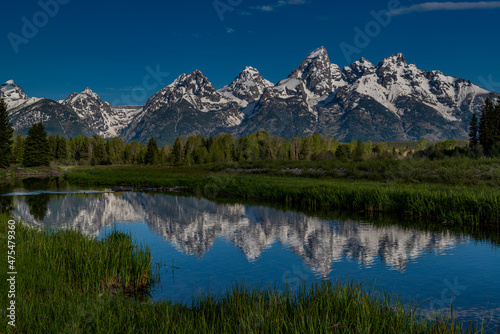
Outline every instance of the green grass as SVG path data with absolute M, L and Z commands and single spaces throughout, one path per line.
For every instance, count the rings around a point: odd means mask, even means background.
M 16 327 L 6 326 L 7 318 L 3 315 L 0 322 L 6 333 L 356 333 L 472 333 L 478 330 L 471 325 L 466 328 L 452 320 L 444 318 L 429 320 L 422 318 L 418 307 L 412 307 L 395 297 L 380 291 L 370 290 L 363 285 L 348 281 L 325 281 L 308 287 L 302 286 L 297 290 L 276 287 L 250 288 L 237 284 L 229 291 L 216 295 L 197 296 L 192 305 L 173 304 L 169 302 L 154 302 L 128 297 L 125 292 L 134 292 L 147 288 L 152 280 L 151 258 L 148 250 L 133 243 L 127 235 L 114 232 L 101 241 L 89 239 L 74 231 L 39 231 L 20 224 L 16 228 L 16 268 L 18 273 L 16 291 Z M 7 215 L 0 215 L 0 250 L 4 255 L 7 251 Z M 1 270 L 1 291 L 6 291 L 5 271 Z M 2 308 L 6 303 L 7 294 L 1 294 Z
M 428 183 L 419 183 L 379 182 L 375 181 L 328 178 L 310 178 L 286 176 L 238 175 L 225 172 L 212 173 L 208 170 L 197 168 L 192 169 L 120 167 L 108 167 L 68 172 L 65 177 L 70 183 L 92 185 L 121 185 L 157 187 L 164 186 L 170 187 L 177 186 L 183 187 L 186 191 L 211 198 L 224 197 L 235 198 L 242 201 L 257 200 L 286 205 L 291 208 L 310 210 L 343 210 L 354 212 L 388 213 L 408 216 L 432 218 L 443 224 L 485 226 L 498 226 L 500 222 L 500 191 L 495 187 L 454 186 Z
M 79 232 L 62 230 L 58 231 L 39 231 L 21 224 L 16 224 L 15 247 L 16 257 L 15 268 L 18 273 L 16 281 L 16 326 L 14 330 L 9 326 L 11 333 L 57 333 L 66 327 L 68 320 L 86 313 L 84 303 L 94 304 L 100 301 L 101 296 L 110 296 L 114 294 L 133 294 L 137 295 L 146 291 L 152 282 L 152 259 L 149 250 L 132 242 L 130 236 L 117 232 L 112 232 L 104 240 L 99 241 L 85 237 Z M 0 215 L 0 248 L 6 259 L 7 249 L 7 215 Z M 2 291 L 7 291 L 6 284 L 7 267 L 2 265 L 1 280 Z M 7 293 L 2 293 L 2 309 L 6 304 Z M 6 325 L 6 318 L 2 314 L 2 323 Z

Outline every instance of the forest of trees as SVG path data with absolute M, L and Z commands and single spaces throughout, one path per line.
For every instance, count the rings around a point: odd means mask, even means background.
M 126 143 L 119 137 L 105 139 L 101 136 L 67 138 L 57 135 L 47 135 L 43 125 L 39 123 L 33 125 L 26 137 L 15 135 L 8 118 L 6 107 L 2 100 L 0 104 L 0 168 L 4 168 L 13 163 L 28 167 L 49 165 L 51 162 L 60 164 L 77 165 L 141 164 L 148 165 L 182 164 L 187 165 L 214 163 L 269 161 L 301 161 L 343 159 L 361 160 L 370 157 L 384 156 L 393 157 L 409 154 L 435 156 L 437 151 L 452 151 L 458 149 L 455 141 L 447 141 L 431 146 L 424 140 L 419 141 L 413 149 L 404 148 L 399 150 L 388 148 L 387 144 L 357 141 L 349 143 L 341 143 L 330 136 L 315 134 L 305 137 L 296 136 L 290 139 L 273 136 L 264 131 L 237 138 L 229 134 L 220 134 L 214 137 L 205 138 L 200 135 L 178 137 L 173 144 L 159 147 L 153 137 L 145 147 L 139 142 Z M 495 105 L 492 101 L 486 100 L 479 120 L 474 114 L 470 126 L 470 145 L 466 148 L 462 148 L 462 152 L 474 156 L 486 154 L 500 156 L 500 102 Z
M 494 155 L 500 155 L 500 101 L 498 101 L 496 105 L 491 100 L 487 98 L 481 111 L 480 120 L 474 113 L 470 125 L 470 146 L 473 148 L 481 147 L 487 154 Z

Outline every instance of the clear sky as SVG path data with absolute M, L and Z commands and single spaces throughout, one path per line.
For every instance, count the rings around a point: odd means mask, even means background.
M 404 52 L 407 61 L 424 70 L 439 70 L 448 75 L 464 78 L 490 90 L 500 91 L 500 25 L 500 1 L 464 2 L 430 2 L 411 0 L 240 0 L 126 1 L 112 2 L 88 0 L 43 0 L 39 1 L 8 1 L 3 3 L 0 23 L 1 83 L 13 79 L 30 96 L 63 99 L 75 91 L 80 92 L 88 85 L 105 100 L 117 105 L 144 103 L 147 98 L 182 74 L 199 68 L 217 89 L 229 84 L 246 65 L 256 67 L 265 78 L 275 83 L 292 72 L 311 51 L 321 46 L 327 47 L 331 61 L 343 67 L 362 57 L 375 64 L 393 53 Z M 387 15 L 387 9 L 392 10 L 392 16 Z

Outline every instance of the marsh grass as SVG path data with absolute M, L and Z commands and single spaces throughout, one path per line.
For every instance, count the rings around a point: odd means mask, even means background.
M 16 224 L 16 261 L 15 265 L 17 273 L 16 286 L 16 306 L 17 324 L 13 332 L 26 333 L 57 333 L 61 328 L 63 319 L 69 319 L 80 314 L 79 308 L 83 305 L 96 303 L 102 296 L 117 295 L 134 295 L 146 293 L 155 276 L 152 272 L 151 255 L 148 249 L 132 242 L 130 236 L 114 230 L 100 241 L 83 236 L 80 232 L 63 230 L 53 231 L 35 229 L 22 224 Z M 7 226 L 8 216 L 0 214 L 0 238 L 2 254 L 7 254 Z M 2 266 L 2 287 L 6 287 L 6 267 Z M 6 305 L 6 295 L 2 294 L 2 305 Z
M 286 205 L 292 208 L 311 210 L 346 210 L 352 212 L 388 213 L 408 216 L 432 218 L 444 224 L 487 226 L 497 226 L 500 222 L 500 192 L 497 187 L 477 187 L 420 183 L 381 182 L 366 180 L 352 180 L 346 179 L 262 176 L 263 175 L 235 175 L 221 172 L 212 173 L 199 169 L 190 170 L 186 173 L 167 168 L 134 168 L 115 167 L 68 172 L 65 177 L 71 183 L 94 185 L 114 185 L 183 187 L 187 191 L 203 196 L 210 190 L 210 197 L 226 197 L 244 200 L 259 200 Z

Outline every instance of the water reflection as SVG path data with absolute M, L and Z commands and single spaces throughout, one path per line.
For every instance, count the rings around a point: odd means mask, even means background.
M 0 196 L 0 213 L 9 214 L 10 214 L 13 212 L 14 208 L 14 198 L 12 197 L 6 197 Z
M 202 258 L 212 247 L 216 240 L 221 238 L 231 242 L 251 262 L 259 258 L 265 250 L 275 243 L 279 243 L 293 251 L 318 276 L 326 278 L 338 262 L 349 259 L 368 269 L 380 260 L 391 269 L 403 272 L 409 263 L 426 253 L 442 253 L 464 242 L 468 238 L 447 232 L 433 232 L 407 229 L 397 225 L 377 226 L 368 223 L 349 221 L 332 221 L 311 217 L 301 213 L 287 212 L 261 206 L 248 206 L 240 204 L 217 204 L 204 199 L 157 194 L 135 193 L 103 193 L 99 194 L 42 194 L 35 196 L 16 196 L 14 215 L 37 226 L 44 226 L 81 229 L 86 235 L 97 236 L 105 228 L 117 222 L 144 222 L 158 235 L 176 247 L 178 251 Z

